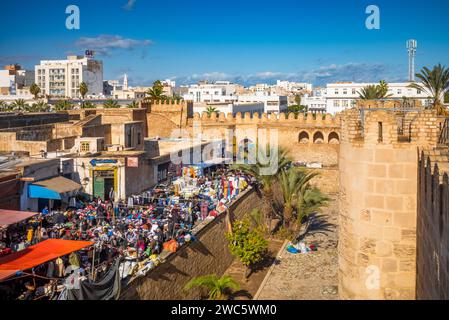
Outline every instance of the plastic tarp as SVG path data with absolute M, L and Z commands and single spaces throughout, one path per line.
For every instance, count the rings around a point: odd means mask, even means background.
M 27 270 L 57 258 L 63 256 L 90 246 L 94 244 L 94 242 L 86 241 L 76 241 L 56 239 L 49 239 L 33 246 L 31 246 L 21 251 L 9 255 L 0 259 L 0 281 L 4 280 L 19 271 Z
M 118 299 L 121 289 L 121 282 L 119 268 L 120 263 L 120 259 L 117 259 L 115 263 L 106 273 L 100 280 L 95 282 L 87 280 L 80 283 L 80 289 L 66 289 L 60 294 L 59 300 L 111 300 Z
M 28 194 L 30 198 L 38 198 L 45 199 L 62 200 L 63 195 L 76 192 L 82 189 L 81 185 L 73 181 L 63 177 L 59 176 L 54 178 L 33 183 L 28 186 Z
M 18 211 L 6 210 L 0 209 L 0 227 L 12 225 L 20 222 L 30 218 L 38 214 L 39 213 L 32 212 Z

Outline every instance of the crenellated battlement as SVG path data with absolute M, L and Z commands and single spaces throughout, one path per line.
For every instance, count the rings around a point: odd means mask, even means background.
M 357 108 L 374 109 L 398 109 L 406 107 L 411 108 L 423 108 L 421 100 L 407 99 L 400 100 L 357 100 Z
M 189 103 L 183 100 L 173 100 L 172 99 L 168 100 L 144 101 L 140 102 L 141 107 L 146 109 L 150 112 L 158 113 L 167 112 L 186 112 L 188 108 L 189 104 Z
M 424 146 L 426 145 L 433 146 L 437 144 L 442 125 L 445 119 L 444 117 L 439 117 L 435 110 L 423 109 L 419 111 L 415 109 L 400 111 L 396 109 L 392 110 L 388 109 L 366 109 L 364 110 L 355 108 L 346 110 L 341 113 L 341 127 L 342 141 L 353 143 L 374 144 L 380 143 L 384 144 L 413 143 Z
M 278 114 L 270 114 L 262 113 L 264 114 L 255 113 L 251 115 L 249 112 L 243 114 L 239 112 L 237 115 L 220 113 L 218 114 L 214 112 L 210 116 L 206 113 L 200 114 L 196 112 L 193 116 L 193 121 L 201 121 L 201 123 L 206 125 L 223 124 L 231 125 L 240 124 L 291 124 L 296 126 L 298 125 L 322 127 L 340 127 L 340 115 L 333 116 L 329 114 L 324 115 L 306 114 L 300 114 L 296 116 L 292 113 L 288 114 L 284 113 Z

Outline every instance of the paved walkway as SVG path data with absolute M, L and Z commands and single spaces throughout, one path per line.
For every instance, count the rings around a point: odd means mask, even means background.
M 338 232 L 337 222 L 338 220 L 338 209 L 336 199 L 333 199 L 321 215 L 319 222 L 315 223 L 311 231 L 306 237 L 305 242 L 308 244 L 314 243 L 318 245 L 318 251 L 307 254 L 294 254 L 288 253 L 284 248 L 277 262 L 267 277 L 259 290 L 259 294 L 255 298 L 259 300 L 338 300 L 338 258 L 337 254 Z

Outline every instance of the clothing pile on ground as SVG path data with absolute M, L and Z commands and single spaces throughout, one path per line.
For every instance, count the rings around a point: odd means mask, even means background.
M 191 230 L 199 223 L 207 219 L 213 219 L 227 210 L 228 203 L 249 186 L 249 179 L 241 174 L 236 174 L 223 170 L 215 173 L 214 176 L 204 177 L 193 171 L 195 177 L 182 176 L 164 190 L 150 190 L 125 202 L 110 202 L 97 199 L 84 204 L 83 209 L 73 209 L 62 212 L 50 212 L 46 209 L 38 216 L 3 236 L 1 252 L 9 249 L 8 253 L 18 251 L 44 240 L 54 238 L 68 240 L 93 241 L 94 246 L 44 264 L 34 271 L 50 279 L 63 279 L 66 275 L 66 269 L 76 264 L 83 272 L 92 270 L 92 260 L 96 268 L 101 265 L 99 273 L 105 273 L 118 257 L 123 261 L 118 268 L 122 279 L 145 275 L 150 270 L 162 262 L 160 256 L 163 250 L 175 252 L 183 245 L 196 240 Z M 23 299 L 34 299 L 35 295 L 31 294 L 31 286 L 27 283 L 27 293 Z
M 314 244 L 307 245 L 303 242 L 300 242 L 296 244 L 289 243 L 286 248 L 287 252 L 294 254 L 306 254 L 312 252 L 318 251 L 318 249 L 316 245 Z

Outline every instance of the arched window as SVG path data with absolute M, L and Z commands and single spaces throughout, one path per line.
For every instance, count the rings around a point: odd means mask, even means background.
M 339 135 L 335 132 L 331 132 L 329 135 L 328 139 L 328 143 L 331 144 L 338 144 L 340 143 L 339 139 Z
M 322 132 L 319 131 L 315 133 L 313 137 L 313 143 L 316 144 L 323 144 L 325 141 L 324 136 Z
M 299 135 L 299 143 L 304 144 L 308 144 L 310 139 L 309 136 L 309 135 L 306 131 L 302 131 Z

